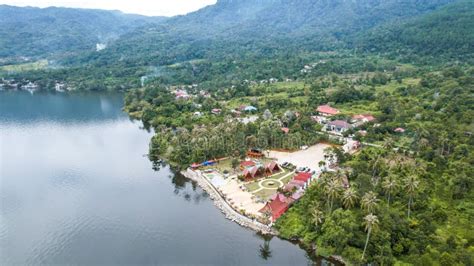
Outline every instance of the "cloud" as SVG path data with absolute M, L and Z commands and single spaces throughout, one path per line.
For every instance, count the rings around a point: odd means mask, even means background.
M 141 14 L 151 16 L 170 16 L 189 13 L 208 5 L 214 4 L 217 0 L 136 0 L 0 0 L 0 4 L 5 4 L 9 5 L 22 6 L 48 7 L 50 6 L 99 9 L 118 10 L 128 13 Z

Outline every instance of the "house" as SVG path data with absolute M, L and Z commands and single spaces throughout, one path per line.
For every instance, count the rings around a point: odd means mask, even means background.
M 318 107 L 316 111 L 321 115 L 327 117 L 336 115 L 340 113 L 340 111 L 336 109 L 331 107 L 328 105 L 322 105 Z
M 394 129 L 394 132 L 399 133 L 404 133 L 406 130 L 403 128 L 399 127 L 399 128 Z
M 252 161 L 242 161 L 240 164 L 240 169 L 243 170 L 254 167 L 255 165 L 256 167 L 256 163 Z
M 303 192 L 304 191 L 305 183 L 304 183 L 301 181 L 293 181 L 287 184 L 283 187 L 283 191 L 290 193 L 301 192 Z
M 21 87 L 24 89 L 29 91 L 33 91 L 39 89 L 39 86 L 37 84 L 30 82 L 29 83 Z
M 177 100 L 181 99 L 185 99 L 185 100 L 190 98 L 190 95 L 186 92 L 188 91 L 182 90 L 179 90 L 175 91 L 175 96 Z
M 271 175 L 275 173 L 280 172 L 282 170 L 280 166 L 274 161 L 272 161 L 272 162 L 266 165 L 265 168 L 265 172 L 270 174 Z
M 259 149 L 251 149 L 251 150 L 247 152 L 247 156 L 251 158 L 260 158 L 264 157 L 264 156 L 263 152 Z
M 336 120 L 328 123 L 326 127 L 326 130 L 331 131 L 338 134 L 341 134 L 352 128 L 352 126 L 348 123 L 346 121 L 340 120 Z
M 360 114 L 358 115 L 354 115 L 352 118 L 353 121 L 355 122 L 359 122 L 364 123 L 373 122 L 375 119 L 375 117 L 369 114 Z
M 292 200 L 295 201 L 299 200 L 304 194 L 304 192 L 302 191 L 296 191 L 291 197 Z
M 288 134 L 289 134 L 290 130 L 290 129 L 286 127 L 282 127 L 281 130 L 283 133 Z
M 66 85 L 63 83 L 56 83 L 55 86 L 55 91 L 60 92 L 64 92 L 66 88 Z
M 258 110 L 256 107 L 252 106 L 246 106 L 244 109 L 244 111 L 249 112 L 253 112 Z
M 219 109 L 215 108 L 216 109 L 212 109 L 211 112 L 213 114 L 217 115 L 221 114 L 222 110 L 223 109 Z
M 293 179 L 294 180 L 292 180 L 287 184 L 295 187 L 298 189 L 304 189 L 306 184 L 306 181 L 302 181 Z
M 192 115 L 195 117 L 202 117 L 203 113 L 202 115 L 202 112 L 196 112 Z
M 327 117 L 321 116 L 311 116 L 311 120 L 319 124 L 326 124 L 327 122 Z
M 304 188 L 306 188 L 309 183 L 310 183 L 312 178 L 312 174 L 310 173 L 304 172 L 300 172 L 292 179 L 295 181 L 305 182 L 304 183 Z
M 282 194 L 277 194 L 272 197 L 270 202 L 266 202 L 268 203 L 258 212 L 260 212 L 264 214 L 269 214 L 271 222 L 272 221 L 273 222 L 277 220 L 279 218 L 288 210 L 289 206 L 289 201 L 294 201 L 287 198 Z
M 255 167 L 245 169 L 243 173 L 244 179 L 246 180 L 250 180 L 254 179 L 258 176 L 262 174 L 262 171 L 260 167 L 256 166 L 253 166 Z

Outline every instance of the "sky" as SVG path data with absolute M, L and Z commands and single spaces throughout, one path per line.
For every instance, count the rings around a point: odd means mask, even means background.
M 150 16 L 171 16 L 189 13 L 208 5 L 214 4 L 217 0 L 0 0 L 0 4 L 19 6 L 50 7 L 49 6 L 65 7 L 84 8 L 115 10 L 119 10 L 126 13 L 138 14 Z

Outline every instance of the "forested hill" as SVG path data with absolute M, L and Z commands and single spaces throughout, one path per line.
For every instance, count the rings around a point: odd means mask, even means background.
M 356 1 L 340 0 L 331 1 L 315 0 L 246 0 L 240 1 L 220 0 L 216 4 L 187 15 L 173 18 L 162 24 L 151 27 L 145 27 L 124 36 L 109 50 L 99 57 L 102 64 L 104 60 L 115 61 L 119 58 L 130 59 L 132 63 L 160 65 L 195 59 L 226 58 L 233 56 L 251 55 L 265 57 L 294 51 L 298 52 L 347 48 L 356 35 L 386 23 L 402 21 L 434 11 L 440 7 L 450 3 L 455 0 L 420 0 L 416 1 L 384 0 L 360 0 Z M 88 62 L 90 58 L 87 58 L 81 62 Z
M 393 56 L 404 54 L 410 57 L 447 55 L 457 58 L 461 60 L 474 54 L 474 1 L 466 0 L 462 0 L 442 7 L 437 11 L 430 13 L 401 22 L 395 22 L 384 25 L 364 34 L 359 37 L 357 45 L 368 51 L 375 51 L 389 54 Z
M 140 77 L 145 76 L 160 79 L 161 84 L 200 84 L 211 89 L 236 84 L 246 79 L 250 80 L 298 78 L 303 66 L 322 60 L 332 59 L 322 72 L 348 73 L 353 71 L 372 70 L 378 65 L 377 70 L 384 71 L 386 65 L 360 58 L 374 57 L 417 64 L 439 65 L 457 61 L 473 62 L 473 43 L 474 5 L 472 0 L 249 0 L 220 0 L 215 4 L 186 15 L 165 19 L 126 15 L 118 12 L 51 8 L 47 9 L 0 7 L 0 63 L 6 57 L 37 56 L 36 58 L 54 59 L 61 66 L 60 70 L 43 69 L 26 73 L 13 73 L 14 78 L 34 80 L 62 80 L 80 89 L 103 90 L 126 90 L 140 85 Z M 107 42 L 107 49 L 95 51 L 96 43 Z
M 83 9 L 61 8 L 52 7 L 48 8 L 18 7 L 0 5 L 0 58 L 20 56 L 27 57 L 40 57 L 45 58 L 51 55 L 80 51 L 95 50 L 97 43 L 107 43 L 123 34 L 152 22 L 158 22 L 164 19 L 159 17 L 151 18 L 143 16 L 125 14 L 118 11 L 110 11 Z

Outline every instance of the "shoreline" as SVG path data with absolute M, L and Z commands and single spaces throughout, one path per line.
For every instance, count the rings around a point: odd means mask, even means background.
M 191 170 L 187 169 L 180 172 L 183 176 L 196 182 L 199 186 L 201 188 L 208 193 L 213 201 L 215 206 L 220 209 L 227 219 L 236 223 L 241 226 L 263 234 L 268 235 L 278 236 L 278 232 L 270 226 L 261 223 L 255 220 L 249 218 L 241 214 L 233 208 L 231 206 L 222 196 L 216 189 L 213 185 L 209 183 L 206 179 Z

